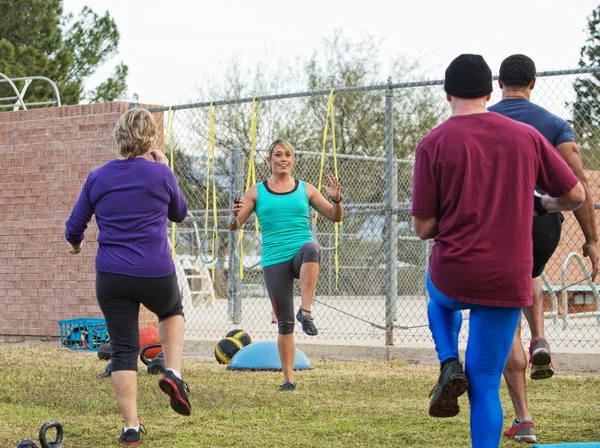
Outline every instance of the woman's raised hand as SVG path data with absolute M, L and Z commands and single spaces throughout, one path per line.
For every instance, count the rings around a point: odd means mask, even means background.
M 340 201 L 340 195 L 341 185 L 337 178 L 332 174 L 327 174 L 326 178 L 329 183 L 329 186 L 322 186 L 325 190 L 334 201 Z

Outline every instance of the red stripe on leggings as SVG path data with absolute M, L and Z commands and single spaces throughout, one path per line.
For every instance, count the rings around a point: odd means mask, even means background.
M 276 305 L 276 302 L 271 292 L 269 290 L 269 295 L 272 305 L 275 315 L 275 316 L 278 321 L 278 313 Z

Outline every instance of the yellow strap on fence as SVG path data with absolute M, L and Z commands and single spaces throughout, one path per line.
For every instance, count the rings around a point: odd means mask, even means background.
M 218 242 L 217 225 L 217 211 L 216 194 L 215 171 L 215 117 L 216 107 L 211 103 L 210 107 L 208 144 L 207 157 L 206 199 L 205 222 L 205 240 L 208 233 L 209 210 L 211 183 L 211 174 L 212 176 L 212 193 L 213 215 L 213 223 L 211 251 L 211 276 L 213 284 L 215 280 L 215 272 L 216 262 L 215 258 L 216 246 Z
M 317 188 L 320 192 L 322 185 L 322 181 L 324 169 L 325 156 L 326 152 L 326 145 L 329 127 L 330 116 L 332 115 L 334 108 L 335 91 L 336 90 L 332 89 L 329 97 L 326 116 L 325 124 L 323 133 L 322 146 L 322 150 L 320 164 L 320 168 L 318 184 Z M 318 215 L 318 213 L 315 213 L 314 223 L 316 226 Z
M 167 126 L 166 133 L 168 137 L 170 158 L 170 167 L 175 174 L 174 161 L 173 134 L 172 124 L 174 113 L 174 111 L 171 106 L 168 111 L 167 116 Z M 175 260 L 176 254 L 175 242 L 176 230 L 176 223 L 172 221 L 171 230 L 171 249 L 172 259 Z
M 337 161 L 337 149 L 336 145 L 335 122 L 335 116 L 333 112 L 333 101 L 332 104 L 332 112 L 330 116 L 331 120 L 332 137 L 333 159 L 334 168 L 334 172 L 335 178 L 339 180 Z M 338 285 L 339 270 L 338 259 L 339 232 L 339 222 L 334 223 L 335 245 L 334 257 L 335 273 L 335 287 L 337 291 Z
M 258 115 L 260 107 L 260 103 L 255 98 L 252 102 L 251 117 L 251 144 L 249 154 L 248 170 L 246 179 L 245 192 L 249 190 L 250 186 L 256 184 L 256 172 L 254 154 L 256 139 L 256 134 L 258 119 Z M 244 279 L 244 273 L 243 260 L 244 256 L 243 237 L 244 229 L 241 228 L 238 235 L 238 245 L 240 252 L 240 265 L 239 267 L 240 279 Z M 256 235 L 259 236 L 259 225 L 257 217 L 255 215 L 255 227 Z
M 320 191 L 322 186 L 322 178 L 323 178 L 327 139 L 329 127 L 331 121 L 333 154 L 334 174 L 337 179 L 338 177 L 336 137 L 335 134 L 335 116 L 334 112 L 335 90 L 332 89 L 329 97 L 326 117 L 323 135 L 322 148 L 318 186 L 318 191 Z M 339 270 L 338 257 L 339 231 L 339 223 L 334 223 L 335 242 L 334 261 L 336 278 L 335 281 L 335 287 L 338 287 Z M 318 213 L 315 213 L 314 223 L 316 227 Z

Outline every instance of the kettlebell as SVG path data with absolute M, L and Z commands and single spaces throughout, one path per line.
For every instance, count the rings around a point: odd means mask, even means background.
M 40 443 L 42 448 L 62 448 L 61 444 L 63 437 L 63 429 L 61 424 L 55 420 L 51 420 L 43 425 L 40 429 L 39 434 Z M 55 440 L 51 441 L 47 441 L 46 436 L 47 431 L 51 428 L 56 428 L 56 436 Z
M 106 342 L 106 343 L 101 344 L 98 349 L 97 355 L 100 360 L 110 360 L 111 352 L 111 346 L 110 342 Z
M 162 347 L 162 344 L 150 344 L 144 347 L 143 347 L 140 353 L 140 358 L 143 363 L 148 367 L 148 374 L 160 374 L 165 372 L 164 356 L 161 351 L 154 359 L 150 360 L 145 357 L 145 352 L 150 349 Z
M 112 372 L 112 363 L 110 362 L 106 365 L 105 370 L 105 371 L 96 375 L 96 377 L 101 378 L 103 378 L 110 377 Z
M 38 446 L 34 441 L 30 440 L 23 440 L 18 444 L 16 448 L 38 448 Z

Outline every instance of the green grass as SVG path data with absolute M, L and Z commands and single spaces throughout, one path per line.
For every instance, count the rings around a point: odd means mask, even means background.
M 274 372 L 231 372 L 215 362 L 187 361 L 184 366 L 185 379 L 191 386 L 192 416 L 187 418 L 174 414 L 168 405 L 168 398 L 157 387 L 158 376 L 147 375 L 140 363 L 138 398 L 140 419 L 149 431 L 141 446 L 150 447 L 304 447 L 319 448 L 384 447 L 469 447 L 469 416 L 466 396 L 460 398 L 462 410 L 458 417 L 449 419 L 433 419 L 428 416 L 428 394 L 437 379 L 438 368 L 408 365 L 398 362 L 316 362 L 314 370 L 297 372 L 298 390 L 294 393 L 280 393 L 281 374 Z M 0 447 L 15 447 L 21 439 L 36 439 L 40 425 L 51 418 L 60 421 L 65 431 L 63 446 L 67 448 L 115 447 L 122 423 L 109 379 L 99 379 L 94 375 L 103 371 L 106 363 L 97 359 L 95 353 L 85 353 L 34 346 L 4 345 L 0 350 Z M 600 440 L 600 375 L 560 372 L 554 379 L 529 383 L 529 401 L 538 426 L 538 441 L 548 443 Z M 503 383 L 502 397 L 505 408 L 505 427 L 510 423 L 512 409 Z M 524 445 L 504 440 L 500 447 L 515 447 Z

